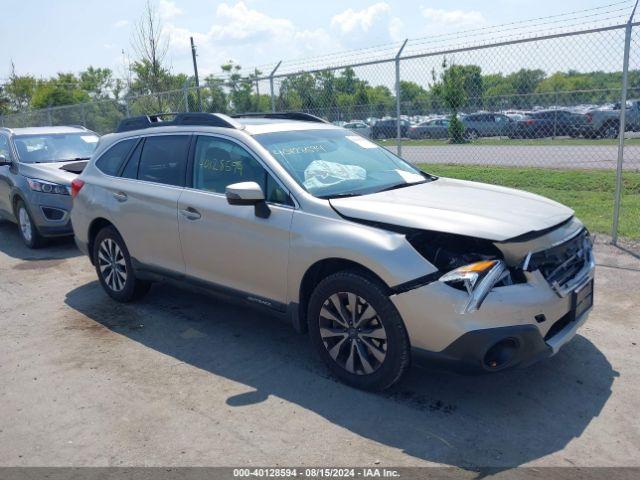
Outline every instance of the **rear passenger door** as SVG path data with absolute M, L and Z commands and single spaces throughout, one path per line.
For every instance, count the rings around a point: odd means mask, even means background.
M 178 199 L 185 183 L 188 152 L 191 140 L 191 134 L 152 135 L 142 139 L 138 142 L 121 172 L 121 178 L 110 186 L 110 201 L 113 218 L 117 221 L 116 225 L 123 237 L 131 255 L 142 268 L 149 267 L 183 274 L 185 269 L 180 244 L 177 216 L 177 207 Z
M 250 300 L 277 308 L 282 307 L 286 299 L 286 282 L 288 261 L 290 228 L 294 204 L 289 194 L 245 146 L 232 139 L 211 135 L 200 135 L 195 139 L 189 186 L 183 191 L 178 204 L 180 235 L 187 275 L 224 289 L 230 289 Z M 257 215 L 256 207 L 231 205 L 227 201 L 224 188 L 231 184 L 252 181 L 258 183 L 263 189 L 269 211 L 269 216 Z

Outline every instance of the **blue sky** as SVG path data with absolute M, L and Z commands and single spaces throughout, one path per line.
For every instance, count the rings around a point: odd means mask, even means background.
M 156 4 L 170 41 L 169 58 L 173 71 L 192 73 L 188 37 L 193 35 L 199 48 L 199 66 L 203 74 L 219 72 L 219 65 L 230 58 L 246 67 L 273 63 L 279 59 L 293 59 L 390 43 L 406 38 L 415 38 L 505 23 L 617 3 L 622 0 L 546 0 L 436 1 L 352 0 L 348 1 L 324 0 L 319 1 L 267 0 L 222 1 L 206 0 L 157 0 Z M 3 0 L 3 14 L 0 18 L 0 80 L 8 76 L 12 59 L 18 73 L 45 76 L 61 72 L 77 72 L 90 65 L 111 67 L 118 77 L 124 77 L 122 50 L 132 57 L 131 30 L 143 12 L 144 0 L 61 0 L 55 1 Z M 610 9 L 630 8 L 632 2 L 628 1 Z

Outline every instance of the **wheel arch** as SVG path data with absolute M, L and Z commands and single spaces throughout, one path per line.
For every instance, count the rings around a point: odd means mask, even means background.
M 12 212 L 17 222 L 18 219 L 17 210 L 18 201 L 22 201 L 29 212 L 29 206 L 27 201 L 21 191 L 16 189 L 12 192 L 11 201 Z
M 343 258 L 334 257 L 332 258 L 327 258 L 317 261 L 308 268 L 304 274 L 300 283 L 299 292 L 299 300 L 295 309 L 291 312 L 293 316 L 292 321 L 296 330 L 301 333 L 305 333 L 308 331 L 306 317 L 309 299 L 316 285 L 324 279 L 335 273 L 348 270 L 357 272 L 378 283 L 382 286 L 386 293 L 390 295 L 392 291 L 391 287 L 378 275 L 370 269 L 355 261 Z
M 107 219 L 103 217 L 98 217 L 92 221 L 89 227 L 88 232 L 88 247 L 89 257 L 92 264 L 94 264 L 93 252 L 94 244 L 95 239 L 99 232 L 103 229 L 110 226 L 117 230 L 117 229 L 113 223 Z

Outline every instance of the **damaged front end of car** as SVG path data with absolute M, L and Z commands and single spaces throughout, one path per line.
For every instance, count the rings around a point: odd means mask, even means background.
M 518 365 L 523 366 L 554 354 L 575 335 L 576 330 L 585 321 L 593 302 L 593 284 L 594 264 L 591 238 L 583 224 L 573 217 L 562 223 L 541 232 L 534 232 L 504 241 L 474 238 L 456 234 L 411 230 L 405 235 L 413 248 L 439 270 L 421 284 L 415 283 L 412 289 L 397 292 L 391 298 L 405 320 L 415 349 L 431 360 L 438 359 L 461 366 L 463 371 L 494 371 Z M 443 327 L 435 331 L 428 327 L 434 322 Z

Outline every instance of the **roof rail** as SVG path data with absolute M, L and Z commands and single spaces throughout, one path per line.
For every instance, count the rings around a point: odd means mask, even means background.
M 242 125 L 227 115 L 216 113 L 191 112 L 181 113 L 174 112 L 172 113 L 162 113 L 125 118 L 119 122 L 116 132 L 122 132 L 164 126 L 182 126 L 186 125 L 195 126 L 210 126 L 227 128 L 242 129 Z
M 232 115 L 233 118 L 254 118 L 277 119 L 304 121 L 322 123 L 330 123 L 325 120 L 314 115 L 302 112 L 267 112 L 263 113 L 248 113 Z

